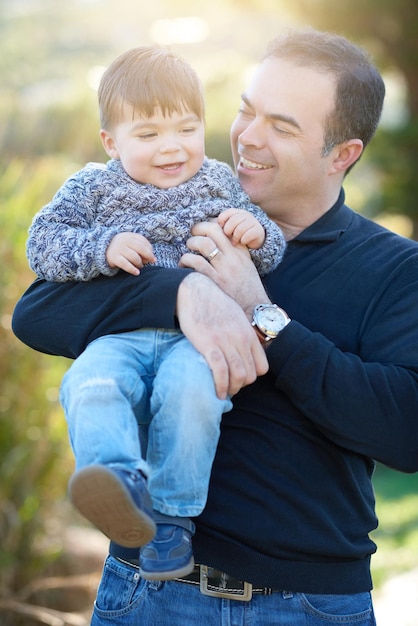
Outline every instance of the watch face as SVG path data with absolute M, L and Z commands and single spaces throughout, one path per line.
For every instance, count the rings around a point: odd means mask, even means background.
M 256 315 L 256 322 L 258 327 L 267 335 L 275 338 L 279 332 L 286 326 L 287 320 L 281 310 L 272 306 L 270 307 L 266 307 L 258 311 Z

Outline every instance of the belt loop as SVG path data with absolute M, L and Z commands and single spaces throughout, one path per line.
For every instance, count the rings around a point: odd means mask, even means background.
M 263 590 L 262 594 L 265 596 L 272 595 L 273 593 L 273 589 L 269 587 L 264 587 Z

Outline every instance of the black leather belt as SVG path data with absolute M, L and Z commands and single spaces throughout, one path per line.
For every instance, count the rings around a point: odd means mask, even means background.
M 241 601 L 247 601 L 251 600 L 253 594 L 257 594 L 270 595 L 281 590 L 268 587 L 255 587 L 250 583 L 239 580 L 225 573 L 208 566 L 196 564 L 193 571 L 189 575 L 172 579 L 176 582 L 199 586 L 200 592 L 204 595 L 221 598 L 226 598 Z M 138 559 L 123 558 L 113 554 L 116 559 L 133 567 L 139 570 L 139 564 Z

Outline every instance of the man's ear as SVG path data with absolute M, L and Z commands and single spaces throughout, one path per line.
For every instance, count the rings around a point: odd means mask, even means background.
M 336 151 L 332 163 L 332 169 L 334 173 L 345 171 L 359 159 L 363 150 L 363 142 L 359 139 L 351 139 L 335 147 Z
M 111 136 L 107 130 L 101 129 L 100 132 L 100 136 L 104 149 L 109 156 L 116 159 L 120 157 L 114 140 L 112 136 Z

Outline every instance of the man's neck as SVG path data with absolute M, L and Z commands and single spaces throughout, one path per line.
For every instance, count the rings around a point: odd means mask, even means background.
M 306 209 L 300 206 L 296 209 L 289 210 L 287 211 L 282 209 L 275 215 L 268 215 L 282 230 L 286 240 L 289 241 L 293 239 L 306 229 L 313 224 L 332 208 L 338 199 L 341 189 L 339 188 L 325 198 L 319 198 L 316 200 L 311 197 L 309 203 Z

